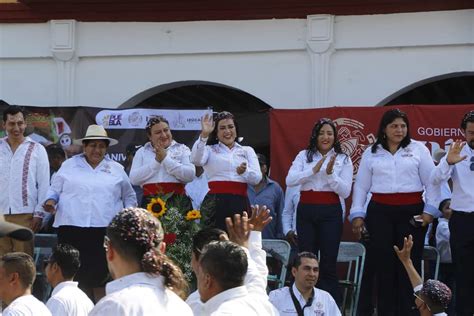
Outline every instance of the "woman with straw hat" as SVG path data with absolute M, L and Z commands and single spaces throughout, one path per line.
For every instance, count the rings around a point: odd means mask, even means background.
M 85 137 L 74 141 L 75 144 L 83 144 L 83 153 L 66 160 L 53 178 L 44 205 L 45 210 L 56 215 L 53 226 L 58 228 L 58 242 L 70 244 L 80 251 L 82 265 L 76 276 L 79 286 L 92 298 L 98 300 L 103 294 L 103 287 L 107 279 L 108 273 L 105 257 L 102 246 L 106 228 L 113 217 L 125 207 L 133 207 L 137 205 L 136 196 L 122 165 L 105 156 L 108 146 L 115 145 L 118 141 L 109 137 L 103 126 L 89 125 Z

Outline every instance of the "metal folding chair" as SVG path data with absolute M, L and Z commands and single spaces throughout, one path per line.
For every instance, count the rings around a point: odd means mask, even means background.
M 431 246 L 425 245 L 423 251 L 421 269 L 421 274 L 424 281 L 425 271 L 425 261 L 434 261 L 435 263 L 434 280 L 438 280 L 439 269 L 440 261 L 440 255 L 437 249 L 436 248 Z
M 342 314 L 351 316 L 356 315 L 362 279 L 362 276 L 365 262 L 366 250 L 362 244 L 357 242 L 340 242 L 339 251 L 337 261 L 339 263 L 348 263 L 346 279 L 339 281 L 340 286 L 344 289 L 343 302 L 341 309 Z M 349 313 L 346 313 L 346 306 L 350 301 Z
M 287 268 L 289 263 L 291 248 L 290 244 L 286 240 L 268 239 L 262 239 L 262 248 L 267 252 L 267 258 L 271 257 L 277 260 L 281 263 L 281 269 L 279 275 L 275 274 L 268 274 L 268 281 L 277 283 L 277 288 L 280 288 L 284 286 L 287 272 Z

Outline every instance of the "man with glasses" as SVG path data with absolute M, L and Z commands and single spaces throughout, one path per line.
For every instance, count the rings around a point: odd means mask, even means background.
M 465 136 L 465 142 L 457 140 L 451 145 L 448 153 L 434 170 L 432 176 L 432 183 L 438 184 L 451 178 L 453 183 L 453 190 L 451 203 L 452 215 L 450 219 L 449 227 L 451 232 L 450 241 L 453 262 L 455 269 L 456 289 L 456 311 L 457 315 L 467 315 L 472 316 L 474 312 L 474 228 L 474 110 L 466 113 L 461 123 L 461 128 Z
M 75 248 L 67 244 L 59 244 L 54 249 L 49 259 L 45 263 L 44 269 L 48 281 L 54 289 L 51 296 L 46 305 L 51 312 L 53 316 L 58 315 L 64 315 L 87 316 L 94 306 L 92 302 L 84 292 L 78 288 L 78 282 L 74 282 L 73 279 L 80 266 L 79 251 Z

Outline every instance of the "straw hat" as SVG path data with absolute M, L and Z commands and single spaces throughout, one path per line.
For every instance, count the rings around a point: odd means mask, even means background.
M 73 143 L 76 145 L 82 145 L 83 140 L 107 140 L 110 142 L 109 145 L 110 146 L 118 144 L 118 140 L 111 138 L 109 138 L 106 131 L 103 126 L 101 126 L 93 124 L 88 126 L 85 137 L 80 139 L 76 139 Z
M 4 215 L 0 216 L 0 237 L 4 237 L 7 236 L 16 239 L 20 240 L 25 241 L 31 240 L 33 237 L 33 232 L 29 229 L 25 227 L 4 221 L 3 216 Z

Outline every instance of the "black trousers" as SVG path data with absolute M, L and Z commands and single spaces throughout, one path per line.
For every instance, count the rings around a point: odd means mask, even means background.
M 474 212 L 469 213 L 465 212 L 453 211 L 452 215 L 449 222 L 450 234 L 450 242 L 452 258 L 455 269 L 456 291 L 456 315 L 461 316 L 467 315 L 472 316 L 474 313 Z
M 391 205 L 386 205 L 371 201 L 368 206 L 366 221 L 366 225 L 370 235 L 371 251 L 376 277 L 376 289 L 377 297 L 376 304 L 379 315 L 389 316 L 394 315 L 419 315 L 413 294 L 413 288 L 410 282 L 406 271 L 394 251 L 393 246 L 397 245 L 401 250 L 404 238 L 411 234 L 413 238 L 414 243 L 411 254 L 411 258 L 416 269 L 420 274 L 421 268 L 421 262 L 424 245 L 424 237 L 426 232 L 426 228 L 415 228 L 409 222 L 413 216 L 421 214 L 423 210 L 423 204 L 395 206 Z
M 204 215 L 209 219 L 207 224 L 213 227 L 219 228 L 227 232 L 225 221 L 225 217 L 232 217 L 236 214 L 241 214 L 247 210 L 249 218 L 251 215 L 250 204 L 248 199 L 246 196 L 230 194 L 207 194 L 203 201 L 201 207 L 201 211 L 205 210 L 210 213 Z
M 316 286 L 321 289 L 329 292 L 334 299 L 338 304 L 342 302 L 342 296 L 338 284 L 338 279 L 336 270 L 337 258 L 342 232 L 343 225 L 342 216 L 342 209 L 340 204 L 328 205 L 324 205 L 304 204 L 300 203 L 297 208 L 297 223 L 298 243 L 299 251 L 308 251 L 317 255 L 320 252 L 319 264 L 320 268 L 319 280 Z

